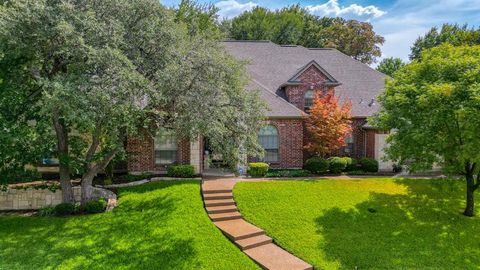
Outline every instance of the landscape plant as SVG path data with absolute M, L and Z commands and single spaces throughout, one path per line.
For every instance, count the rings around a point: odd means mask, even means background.
M 8 130 L 7 139 L 0 141 L 0 149 L 13 149 L 13 153 L 31 149 L 32 157 L 18 160 L 17 155 L 1 155 L 4 167 L 22 168 L 26 163 L 34 164 L 47 154 L 59 158 L 59 173 L 64 202 L 73 202 L 71 179 L 72 174 L 81 174 L 82 205 L 90 200 L 93 178 L 116 157 L 125 157 L 124 146 L 128 136 L 146 135 L 151 137 L 159 127 L 173 130 L 184 139 L 195 139 L 200 136 L 207 137 L 216 153 L 222 154 L 226 163 L 232 168 L 239 163 L 243 154 L 261 155 L 262 150 L 257 141 L 257 130 L 262 126 L 264 105 L 255 91 L 245 91 L 244 87 L 247 81 L 243 64 L 233 59 L 214 38 L 191 32 L 183 20 L 175 19 L 174 11 L 165 8 L 156 0 L 124 0 L 38 1 L 21 0 L 17 1 L 3 1 L 0 5 L 0 86 L 3 95 L 0 99 L 0 127 Z M 34 143 L 17 142 L 24 135 Z M 55 143 L 42 143 L 49 140 Z
M 311 158 L 310 158 L 305 161 L 304 168 L 312 173 L 316 174 L 320 174 L 325 173 L 328 171 L 329 167 L 329 163 L 327 159 L 319 157 L 313 157 Z
M 394 131 L 387 138 L 388 146 L 386 150 L 387 157 L 394 161 L 399 165 L 408 165 L 409 171 L 429 170 L 435 165 L 441 166 L 445 173 L 464 176 L 466 184 L 466 203 L 464 215 L 471 216 L 475 214 L 474 193 L 480 185 L 480 136 L 480 86 L 480 46 L 461 46 L 455 47 L 449 44 L 444 44 L 422 52 L 420 60 L 414 61 L 397 72 L 395 79 L 387 81 L 385 92 L 379 98 L 381 109 L 379 114 L 370 122 L 381 129 Z

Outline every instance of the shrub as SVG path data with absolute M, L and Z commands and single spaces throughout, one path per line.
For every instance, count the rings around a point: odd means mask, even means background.
M 378 163 L 379 162 L 374 159 L 370 158 L 362 158 L 359 163 L 361 164 L 361 169 L 365 171 L 366 172 L 378 172 L 378 167 L 379 167 Z
M 56 205 L 55 208 L 54 207 L 55 215 L 60 216 L 70 215 L 75 213 L 75 205 L 72 203 L 63 203 Z
M 347 165 L 347 161 L 343 158 L 339 157 L 332 157 L 328 159 L 329 163 L 329 169 L 331 173 L 340 173 L 345 170 L 345 169 Z
M 353 158 L 347 157 L 342 158 L 346 161 L 346 166 L 345 171 L 353 171 L 358 170 L 357 164 L 357 160 Z
M 267 174 L 266 173 L 266 177 L 305 177 L 310 175 L 310 174 L 307 170 L 297 169 L 276 169 L 272 170 L 269 170 Z
M 105 211 L 107 204 L 106 200 L 102 198 L 103 199 L 94 200 L 87 202 L 87 204 L 85 206 L 85 211 L 92 214 L 95 213 L 101 213 Z
M 177 177 L 186 178 L 190 178 L 195 176 L 194 167 L 193 165 L 172 165 L 168 167 L 167 171 L 167 175 L 171 177 Z
M 258 162 L 254 163 L 249 163 L 247 172 L 248 174 L 249 175 L 253 177 L 263 177 L 267 174 L 269 167 L 270 166 L 266 163 Z
M 313 157 L 308 159 L 307 159 L 305 163 L 304 168 L 312 173 L 317 174 L 326 173 L 329 167 L 329 163 L 326 159 L 318 157 Z
M 42 217 L 47 217 L 55 215 L 55 208 L 51 206 L 47 206 L 47 207 L 40 208 L 36 214 L 37 216 Z

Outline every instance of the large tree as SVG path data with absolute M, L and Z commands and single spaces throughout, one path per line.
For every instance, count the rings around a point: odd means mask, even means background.
M 440 45 L 443 43 L 447 43 L 451 44 L 455 46 L 464 45 L 476 45 L 480 44 L 480 28 L 476 28 L 470 27 L 466 24 L 462 26 L 455 24 L 450 24 L 446 23 L 448 24 L 443 24 L 440 30 L 436 27 L 432 27 L 424 36 L 418 37 L 411 48 L 410 60 L 421 59 L 421 54 L 422 50 L 432 48 Z
M 297 5 L 294 5 L 273 11 L 262 7 L 256 7 L 250 11 L 246 11 L 224 24 L 229 29 L 227 31 L 231 38 L 238 40 L 269 40 L 278 44 L 301 45 L 307 47 L 333 47 L 354 58 L 365 63 L 369 64 L 375 61 L 377 57 L 381 56 L 379 45 L 383 44 L 384 38 L 374 32 L 371 24 L 367 22 L 361 22 L 354 20 L 347 20 L 340 18 L 335 18 L 321 17 L 310 14 L 307 10 Z
M 45 128 L 44 123 L 49 123 L 49 132 L 56 135 L 56 150 L 53 154 L 60 159 L 60 179 L 65 201 L 73 201 L 70 178 L 73 173 L 80 173 L 82 177 L 82 204 L 89 200 L 93 177 L 103 170 L 114 157 L 122 154 L 126 136 L 134 136 L 146 128 L 153 131 L 159 127 L 171 129 L 187 139 L 203 136 L 209 137 L 214 150 L 224 155 L 231 166 L 240 161 L 239 147 L 254 155 L 259 154 L 261 149 L 257 142 L 256 131 L 260 128 L 263 112 L 263 107 L 256 93 L 244 91 L 246 79 L 243 65 L 232 59 L 216 40 L 195 33 L 181 20 L 175 21 L 174 13 L 164 8 L 155 0 L 107 0 L 103 1 L 85 0 L 72 0 L 38 1 L 21 0 L 4 2 L 0 7 L 0 66 L 7 68 L 2 73 L 0 88 L 10 99 L 1 100 L 2 112 L 9 109 L 18 112 L 17 119 L 27 122 L 36 121 L 37 125 L 20 125 L 25 129 L 29 128 L 40 134 L 39 128 Z M 11 143 L 1 141 L 2 148 L 15 146 Z
M 474 192 L 480 185 L 480 59 L 480 46 L 463 46 L 455 47 L 449 44 L 445 44 L 423 52 L 421 56 L 422 60 L 411 63 L 396 73 L 395 79 L 387 82 L 385 92 L 378 98 L 382 105 L 381 111 L 372 121 L 380 128 L 393 131 L 388 138 L 389 146 L 386 150 L 388 157 L 402 164 L 408 163 L 411 171 L 429 169 L 435 164 L 442 165 L 445 171 L 452 174 L 460 174 L 465 177 L 466 185 L 466 206 L 464 214 L 468 216 L 474 216 Z
M 399 58 L 395 58 L 391 57 L 389 58 L 382 59 L 382 60 L 379 64 L 376 69 L 381 72 L 392 77 L 394 77 L 395 72 L 397 71 L 404 66 L 405 66 L 405 63 Z
M 305 147 L 310 153 L 320 156 L 324 156 L 337 150 L 344 146 L 346 138 L 352 131 L 351 122 L 351 102 L 347 101 L 340 105 L 337 97 L 335 96 L 333 91 L 329 91 L 323 95 L 320 93 L 316 93 L 314 98 L 313 105 L 310 109 L 308 117 L 306 119 L 306 128 L 309 139 Z

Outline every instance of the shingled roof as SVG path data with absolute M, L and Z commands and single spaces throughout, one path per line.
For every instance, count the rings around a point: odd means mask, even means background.
M 251 81 L 248 87 L 250 89 L 260 89 L 262 97 L 269 106 L 268 117 L 302 117 L 302 111 L 285 100 L 285 93 L 282 92 L 281 87 L 295 76 L 308 65 L 313 64 L 317 65 L 333 79 L 338 83 L 335 92 L 342 102 L 347 99 L 352 102 L 352 116 L 357 117 L 367 117 L 379 111 L 379 105 L 375 98 L 384 90 L 384 80 L 387 75 L 379 72 L 362 63 L 351 58 L 335 49 L 312 49 L 299 46 L 286 46 L 278 45 L 268 41 L 225 41 L 225 47 L 236 59 L 248 61 L 247 70 L 251 77 Z

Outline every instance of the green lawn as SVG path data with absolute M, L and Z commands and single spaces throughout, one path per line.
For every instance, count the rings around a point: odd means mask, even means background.
M 34 217 L 0 216 L 0 270 L 23 269 L 232 269 L 259 269 L 252 261 L 224 237 L 209 219 L 203 207 L 200 192 L 199 181 L 183 181 L 181 182 L 170 182 L 152 183 L 141 186 L 120 190 L 119 207 L 110 213 L 62 218 L 44 218 Z
M 480 218 L 468 218 L 461 215 L 464 205 L 464 181 L 434 180 L 386 179 L 351 180 L 288 181 L 246 182 L 238 183 L 234 190 L 235 198 L 241 212 L 248 220 L 264 229 L 283 247 L 320 269 L 480 269 Z

